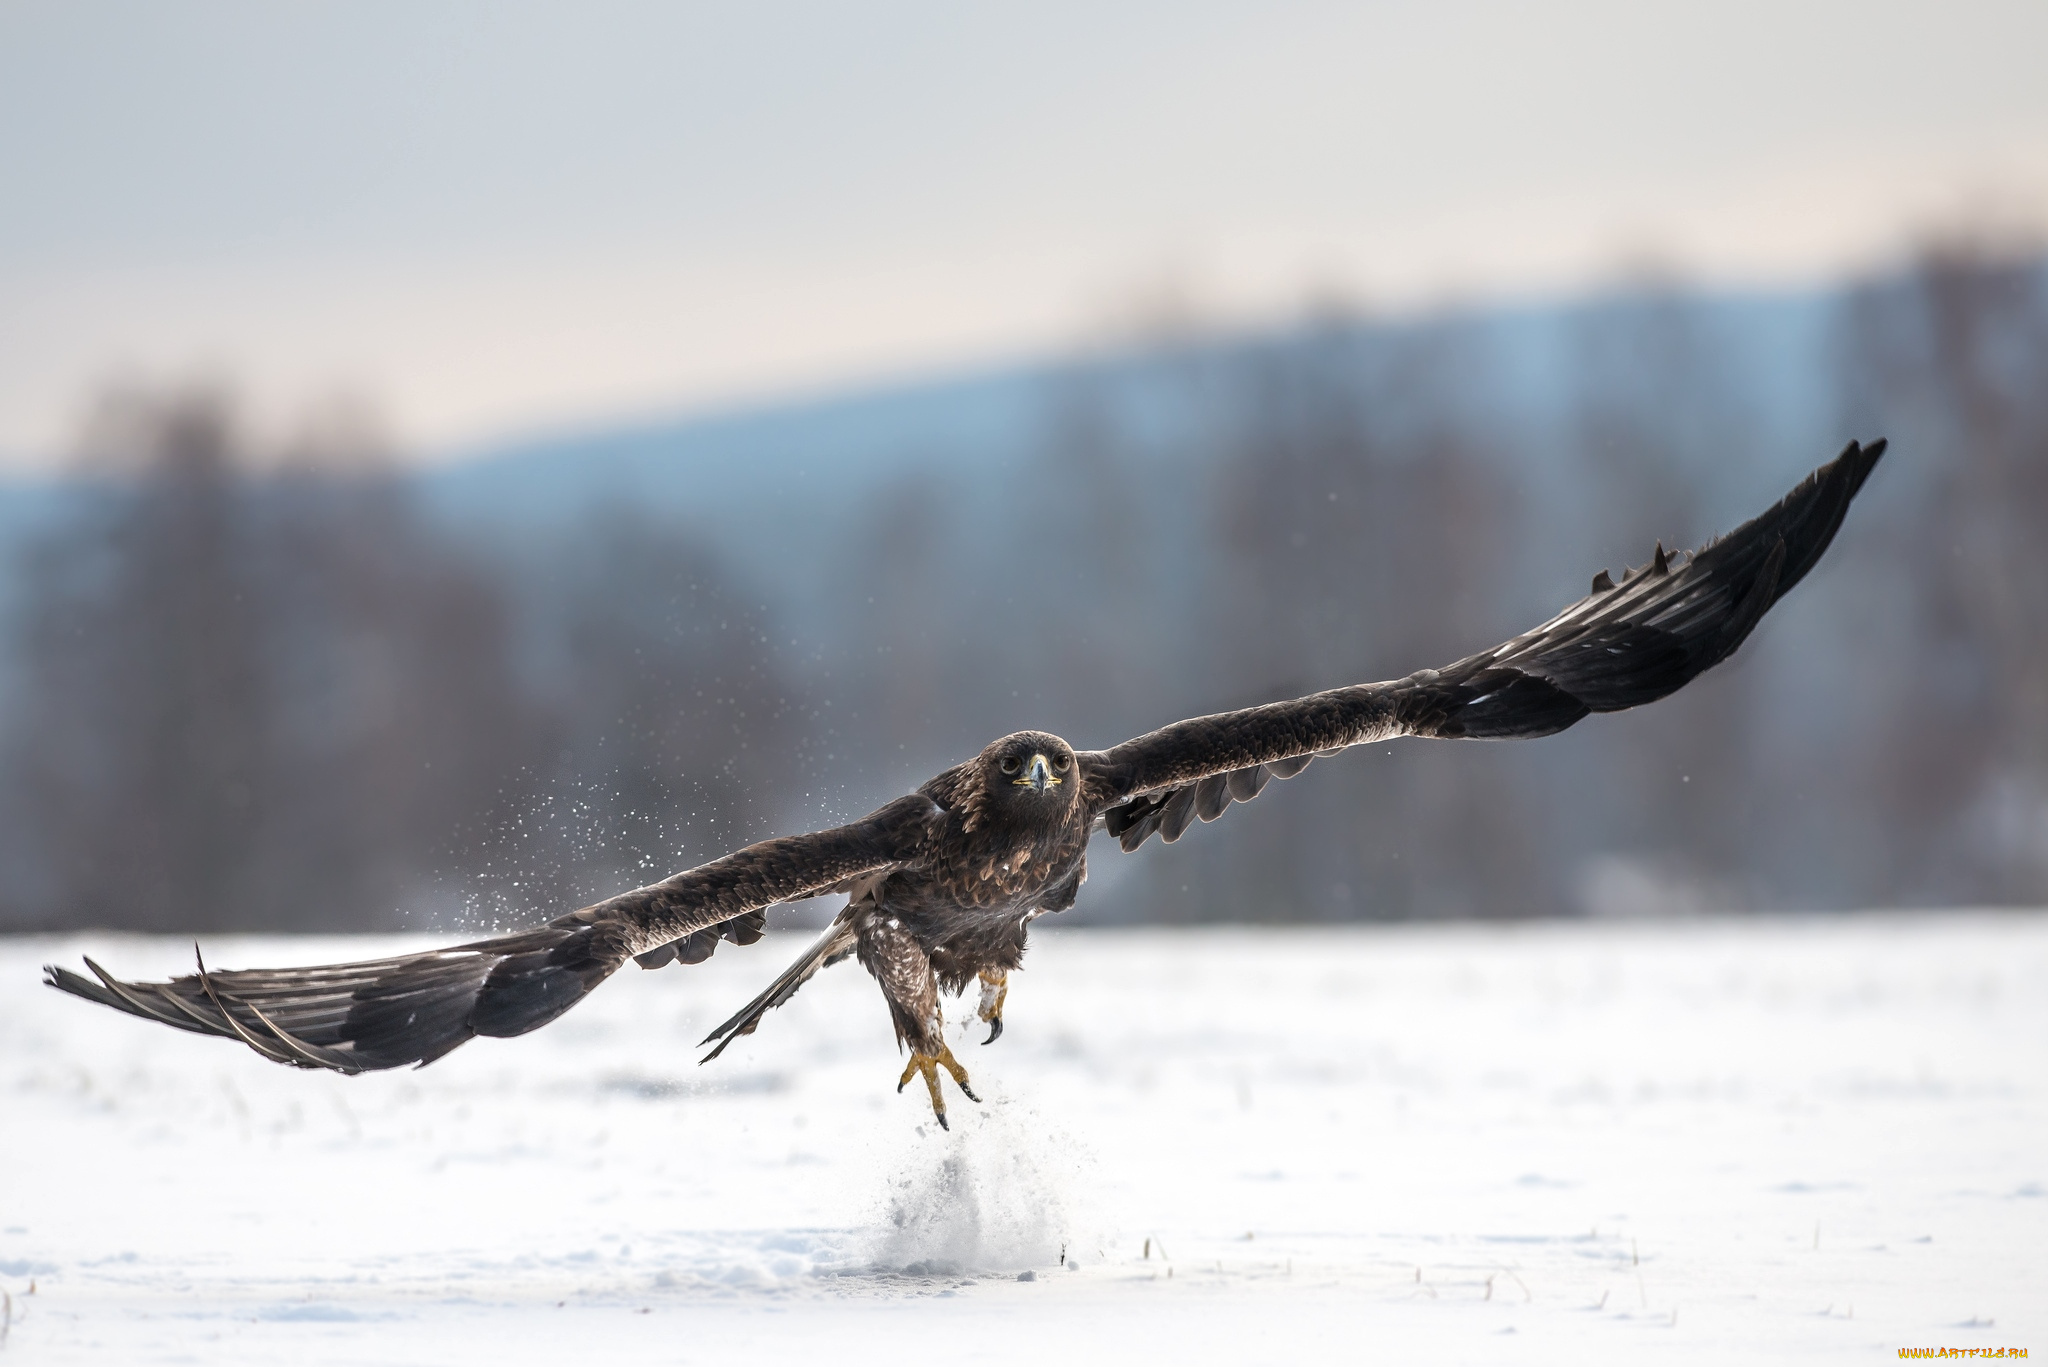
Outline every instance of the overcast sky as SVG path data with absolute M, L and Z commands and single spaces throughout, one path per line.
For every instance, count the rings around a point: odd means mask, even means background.
M 113 378 L 226 377 L 276 413 L 338 390 L 374 399 L 402 440 L 427 455 L 505 434 L 862 382 L 1064 347 L 1179 310 L 1215 320 L 1274 317 L 1326 298 L 1404 309 L 1452 298 L 1557 294 L 1650 263 L 1729 283 L 1822 280 L 1898 254 L 1915 235 L 1966 212 L 2048 222 L 2048 3 L 1457 3 L 801 4 L 426 3 L 0 2 L 0 463 L 34 465 L 63 452 L 92 388 Z

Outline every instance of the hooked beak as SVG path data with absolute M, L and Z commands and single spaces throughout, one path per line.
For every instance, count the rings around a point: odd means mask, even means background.
M 1022 775 L 1012 781 L 1014 786 L 1032 786 L 1037 792 L 1042 792 L 1049 787 L 1061 785 L 1062 780 L 1051 773 L 1049 764 L 1044 754 L 1034 754 Z

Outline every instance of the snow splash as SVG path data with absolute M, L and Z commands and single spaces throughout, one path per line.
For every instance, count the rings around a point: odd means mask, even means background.
M 1069 1136 L 1049 1128 L 1036 1112 L 999 1099 L 984 1106 L 953 1106 L 951 1133 L 925 1124 L 917 1142 L 889 1175 L 870 1249 L 875 1268 L 931 1275 L 1007 1271 L 1057 1265 L 1074 1237 L 1073 1221 L 1085 1159 Z

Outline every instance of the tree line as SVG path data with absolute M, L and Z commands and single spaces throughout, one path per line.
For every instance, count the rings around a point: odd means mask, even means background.
M 856 814 L 1004 731 L 1035 724 L 1095 745 L 1183 716 L 1443 663 L 1520 630 L 1562 604 L 1555 585 L 1711 535 L 1707 510 L 1729 462 L 1754 457 L 1756 396 L 1684 293 L 1653 290 L 1586 316 L 1568 348 L 1564 402 L 1540 421 L 1501 403 L 1475 337 L 1452 322 L 1374 329 L 1334 323 L 1189 357 L 1184 392 L 1201 450 L 1164 449 L 1084 375 L 1048 393 L 1036 455 L 977 515 L 942 473 L 885 486 L 850 515 L 819 636 L 795 639 L 728 548 L 626 508 L 517 546 L 450 533 L 367 437 L 260 444 L 215 393 L 114 395 L 84 435 L 68 511 L 14 565 L 7 688 L 0 696 L 1 927 L 119 926 L 153 930 L 480 927 L 550 914 L 786 828 Z M 1332 920 L 1754 907 L 2039 902 L 2048 890 L 2048 439 L 2048 275 L 2038 257 L 1959 246 L 1844 291 L 1833 313 L 1825 386 L 1840 436 L 1891 436 L 1895 452 L 1828 562 L 1738 658 L 1668 702 L 1525 745 L 1398 743 L 1328 763 L 1169 848 L 1127 859 L 1104 846 L 1079 914 L 1098 920 Z

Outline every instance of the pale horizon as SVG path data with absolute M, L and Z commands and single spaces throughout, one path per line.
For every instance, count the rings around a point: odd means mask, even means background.
M 728 14 L 648 8 L 313 6 L 18 6 L 0 12 L 0 297 L 0 470 L 47 469 L 65 455 L 93 393 L 112 380 L 230 382 L 260 417 L 348 393 L 375 406 L 410 459 L 431 459 L 496 440 L 657 413 L 727 408 L 1064 352 L 1178 318 L 1227 327 L 1279 320 L 1332 300 L 1377 312 L 1572 295 L 1651 269 L 1709 287 L 1816 287 L 1903 257 L 1927 235 L 1982 220 L 2025 232 L 2048 222 L 2048 86 L 2033 68 L 2048 44 L 2048 12 L 2020 4 L 1688 8 L 1676 12 L 1580 2 L 1536 11 L 1509 6 L 975 10 L 782 6 Z

